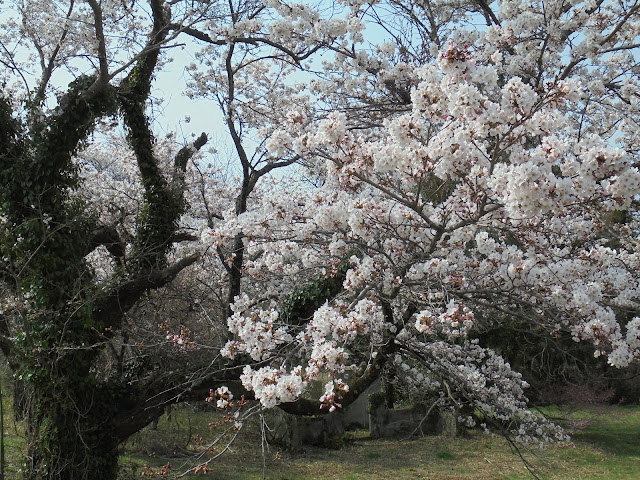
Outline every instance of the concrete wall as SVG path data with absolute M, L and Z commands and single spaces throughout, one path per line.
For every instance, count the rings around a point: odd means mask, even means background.
M 291 415 L 275 407 L 267 416 L 267 421 L 270 430 L 269 441 L 291 450 L 300 450 L 303 445 L 314 445 L 335 448 L 341 447 L 343 443 L 344 429 L 343 412 L 339 411 L 324 415 L 312 416 L 301 416 Z
M 360 396 L 358 400 L 343 410 L 339 409 L 329 414 L 307 417 L 288 414 L 277 408 L 270 411 L 266 417 L 269 428 L 269 441 L 291 450 L 299 450 L 305 445 L 313 445 L 336 448 L 342 447 L 345 428 L 368 428 L 372 438 L 403 438 L 414 435 L 449 435 L 453 436 L 457 434 L 457 418 L 455 412 L 434 410 L 427 416 L 428 408 L 422 404 L 408 408 L 386 409 L 382 396 L 380 382 L 376 382 Z
M 457 435 L 457 423 L 455 414 L 451 412 L 434 410 L 427 415 L 428 409 L 424 406 L 416 406 L 408 408 L 394 409 L 387 409 L 382 403 L 370 411 L 370 434 L 372 438 L 401 438 L 416 435 Z
M 369 412 L 369 396 L 373 394 L 381 391 L 381 383 L 379 379 L 373 383 L 350 405 L 344 409 L 344 423 L 345 429 L 370 429 Z

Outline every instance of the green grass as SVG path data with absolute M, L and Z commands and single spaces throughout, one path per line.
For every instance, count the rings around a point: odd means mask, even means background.
M 548 478 L 631 479 L 638 478 L 640 466 L 640 407 L 605 407 L 601 406 L 570 412 L 554 409 L 548 411 L 549 415 L 565 417 L 560 422 L 571 435 L 575 448 L 571 449 L 550 449 L 547 455 L 556 466 L 568 472 L 559 476 L 552 476 Z
M 441 451 L 443 452 L 439 452 L 436 454 L 436 458 L 443 460 L 449 461 L 450 460 L 454 460 L 456 459 L 455 455 L 447 451 Z
M 298 452 L 289 452 L 272 445 L 267 447 L 263 458 L 258 425 L 254 422 L 248 426 L 226 452 L 210 465 L 213 470 L 207 475 L 187 473 L 182 479 L 204 478 L 238 480 L 270 480 L 523 480 L 531 478 L 518 455 L 511 451 L 504 439 L 472 430 L 462 437 L 425 437 L 402 441 L 369 438 L 367 431 L 347 432 L 344 449 L 334 450 L 308 447 Z M 546 413 L 561 423 L 572 436 L 573 446 L 555 446 L 542 451 L 535 451 L 527 456 L 545 480 L 630 480 L 640 478 L 640 407 L 599 406 L 577 409 L 555 407 L 544 409 Z M 191 471 L 194 454 L 205 454 L 204 459 L 221 452 L 219 446 L 206 453 L 203 446 L 220 433 L 220 428 L 209 431 L 209 422 L 219 419 L 213 412 L 198 412 L 187 406 L 175 407 L 171 419 L 161 418 L 157 430 L 147 428 L 133 437 L 122 447 L 121 466 L 121 480 L 140 479 L 143 472 L 155 472 L 170 462 L 170 474 L 180 474 Z M 24 449 L 24 440 L 20 424 L 16 424 L 9 415 L 5 420 L 5 446 L 7 453 L 6 479 L 20 479 L 20 466 Z M 5 409 L 10 411 L 10 399 L 7 395 Z
M 0 388 L 2 396 L 4 438 L 5 460 L 5 478 L 9 480 L 22 478 L 22 464 L 24 459 L 25 443 L 23 426 L 20 422 L 16 422 L 13 412 L 13 393 L 12 388 L 11 375 L 4 364 L 0 364 Z
M 223 478 L 233 480 L 262 480 L 289 480 L 436 480 L 472 479 L 477 480 L 523 480 L 531 478 L 518 455 L 510 450 L 504 439 L 472 430 L 462 437 L 426 437 L 403 441 L 379 439 L 369 439 L 366 432 L 349 432 L 343 449 L 335 450 L 307 447 L 301 452 L 280 451 L 276 446 L 269 447 L 263 458 L 260 446 L 260 436 L 256 424 L 248 428 L 227 453 L 210 465 L 214 468 L 209 478 Z M 547 409 L 546 413 L 559 420 L 573 436 L 574 446 L 556 446 L 530 453 L 527 457 L 538 470 L 541 478 L 559 480 L 594 480 L 637 479 L 640 471 L 640 407 L 619 407 L 611 406 L 572 410 L 560 408 Z M 190 424 L 193 432 L 205 426 L 210 416 L 181 409 L 174 414 L 173 425 L 161 420 L 157 431 L 145 431 L 135 437 L 126 447 L 125 465 L 138 465 L 138 471 L 143 463 L 158 468 L 170 461 L 176 474 L 188 471 L 188 461 L 185 457 L 173 458 L 143 455 L 144 445 L 158 444 L 158 438 L 184 438 L 176 433 L 179 425 Z M 185 450 L 197 451 L 197 445 L 188 445 Z M 189 474 L 182 478 L 190 479 L 201 478 Z

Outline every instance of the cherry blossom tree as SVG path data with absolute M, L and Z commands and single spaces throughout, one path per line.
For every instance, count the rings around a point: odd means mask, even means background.
M 386 369 L 413 395 L 428 397 L 435 407 L 454 409 L 464 422 L 498 426 L 514 444 L 537 444 L 566 438 L 558 428 L 527 409 L 526 384 L 502 357 L 478 340 L 480 332 L 512 323 L 588 341 L 617 368 L 637 361 L 639 348 L 637 216 L 638 173 L 638 2 L 592 1 L 341 1 L 306 4 L 283 1 L 106 0 L 4 1 L 0 51 L 2 85 L 0 162 L 2 308 L 0 312 L 0 347 L 30 401 L 25 406 L 28 447 L 26 478 L 116 478 L 118 444 L 158 416 L 167 403 L 208 394 L 221 408 L 243 393 L 267 406 L 307 415 L 331 411 L 349 404 Z M 218 102 L 232 149 L 229 155 L 206 153 L 207 133 L 182 144 L 153 134 L 151 85 L 177 55 L 191 55 L 186 94 Z M 331 378 L 319 400 L 301 396 L 323 373 Z
M 235 297 L 228 325 L 234 336 L 222 352 L 231 359 L 242 353 L 263 364 L 245 367 L 241 382 L 267 407 L 281 404 L 292 412 L 326 407 L 330 412 L 353 399 L 390 361 L 416 391 L 435 391 L 439 406 L 478 412 L 485 423 L 495 419 L 517 443 L 528 444 L 564 438 L 560 431 L 526 410 L 525 382 L 503 359 L 474 340 L 474 333 L 513 320 L 594 343 L 596 356 L 605 356 L 614 368 L 636 363 L 639 354 L 637 204 L 640 182 L 638 167 L 637 21 L 640 4 L 601 2 L 457 2 L 344 2 L 350 9 L 345 22 L 348 34 L 321 66 L 309 65 L 318 74 L 299 87 L 284 119 L 259 127 L 272 162 L 297 157 L 302 177 L 316 182 L 273 190 L 264 203 L 240 215 L 230 215 L 210 232 L 210 243 L 219 247 L 243 235 L 246 275 L 261 289 Z M 330 372 L 332 378 L 318 403 L 296 400 L 321 372 Z M 365 27 L 376 29 L 390 40 L 381 43 L 367 42 Z

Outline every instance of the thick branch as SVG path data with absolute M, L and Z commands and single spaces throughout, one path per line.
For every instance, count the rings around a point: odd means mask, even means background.
M 153 154 L 153 139 L 144 110 L 146 101 L 150 93 L 152 76 L 155 70 L 159 55 L 159 49 L 150 49 L 150 48 L 163 42 L 167 32 L 164 28 L 162 2 L 158 0 L 152 0 L 151 4 L 154 18 L 154 26 L 151 33 L 149 43 L 145 49 L 149 49 L 145 56 L 141 58 L 129 74 L 120 85 L 121 107 L 123 111 L 125 123 L 129 129 L 129 140 L 137 158 L 144 185 L 147 190 L 160 186 L 164 188 L 163 178 Z
M 203 132 L 191 145 L 187 145 L 180 149 L 174 160 L 174 171 L 178 178 L 182 179 L 187 166 L 188 161 L 205 145 L 208 140 L 207 134 Z
M 157 65 L 160 51 L 160 47 L 167 37 L 169 19 L 165 17 L 165 12 L 162 0 L 150 0 L 154 23 L 149 40 L 143 51 L 144 55 L 140 57 L 136 65 L 122 82 L 120 86 L 121 94 L 128 96 L 130 101 L 142 101 L 146 100 L 150 92 L 151 79 Z
M 198 240 L 199 237 L 193 234 L 192 234 L 185 232 L 175 232 L 170 238 L 170 242 L 173 243 L 177 243 L 189 241 L 194 241 Z
M 501 25 L 500 21 L 493 11 L 489 4 L 486 0 L 476 0 L 477 5 L 481 7 L 483 14 L 487 20 L 487 25 L 490 26 L 492 22 L 497 25 Z
M 166 255 L 171 245 L 171 238 L 176 232 L 178 220 L 184 209 L 184 185 L 170 185 L 162 171 L 153 149 L 154 139 L 146 113 L 146 102 L 150 93 L 152 78 L 158 61 L 159 49 L 149 49 L 123 81 L 119 87 L 121 109 L 124 121 L 128 129 L 128 140 L 135 154 L 145 191 L 144 202 L 136 235 L 132 269 L 139 270 L 154 269 L 166 264 Z M 169 13 L 165 11 L 161 0 L 151 0 L 154 24 L 147 48 L 160 45 L 166 38 Z M 186 150 L 175 159 L 180 168 L 191 157 Z M 194 144 L 201 147 L 206 141 L 206 135 L 202 135 Z
M 120 237 L 116 228 L 112 226 L 101 225 L 95 230 L 92 237 L 87 254 L 89 253 L 102 244 L 115 259 L 119 264 L 123 264 L 124 262 L 126 246 Z
M 168 405 L 189 401 L 204 402 L 209 395 L 210 390 L 223 385 L 229 387 L 237 398 L 243 395 L 248 399 L 252 397 L 250 393 L 246 391 L 239 380 L 243 366 L 201 375 L 193 380 L 184 380 L 188 375 L 183 372 L 171 382 L 166 379 L 157 383 L 159 390 L 148 382 L 141 386 L 129 385 L 123 402 L 119 407 L 119 413 L 113 420 L 116 435 L 121 443 L 122 442 L 161 416 Z
M 113 289 L 110 293 L 100 300 L 94 308 L 94 318 L 103 324 L 107 327 L 118 327 L 124 314 L 131 309 L 134 305 L 146 292 L 163 287 L 169 283 L 183 270 L 194 263 L 200 258 L 200 254 L 193 254 L 161 270 L 152 271 L 145 275 L 134 278 Z

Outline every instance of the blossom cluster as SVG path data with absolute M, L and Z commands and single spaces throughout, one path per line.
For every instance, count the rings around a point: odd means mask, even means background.
M 267 406 L 299 395 L 310 380 L 327 371 L 332 379 L 321 401 L 337 407 L 338 379 L 364 359 L 371 363 L 388 343 L 400 345 L 401 369 L 414 391 L 446 390 L 445 383 L 497 422 L 517 421 L 519 427 L 510 433 L 525 444 L 565 439 L 560 431 L 526 410 L 525 384 L 496 353 L 465 340 L 469 332 L 492 316 L 520 315 L 551 331 L 564 330 L 595 345 L 595 355 L 606 355 L 610 364 L 622 367 L 638 360 L 640 321 L 620 319 L 620 308 L 637 309 L 638 288 L 637 217 L 628 214 L 626 222 L 611 222 L 612 217 L 635 206 L 640 190 L 640 174 L 634 154 L 638 143 L 616 132 L 617 125 L 634 131 L 626 121 L 615 122 L 617 108 L 634 116 L 624 100 L 632 91 L 627 87 L 617 100 L 608 90 L 619 69 L 602 53 L 606 37 L 590 35 L 599 26 L 577 6 L 567 14 L 545 1 L 551 20 L 542 27 L 536 5 L 502 1 L 498 21 L 482 33 L 458 31 L 406 62 L 409 54 L 386 42 L 371 50 L 339 50 L 321 66 L 322 74 L 296 84 L 289 107 L 273 123 L 258 125 L 269 162 L 298 157 L 302 176 L 319 180 L 314 185 L 287 191 L 273 188 L 262 203 L 239 215 L 230 212 L 207 240 L 222 247 L 241 234 L 246 240 L 246 272 L 265 287 L 237 300 L 229 325 L 234 336 L 224 353 L 246 352 L 255 360 L 273 360 L 274 367 L 246 368 L 243 383 Z M 347 263 L 340 292 L 327 297 L 302 323 L 288 324 L 279 316 L 281 305 L 272 299 L 309 278 L 308 271 L 332 278 Z M 567 61 L 562 33 L 569 25 L 587 33 L 574 54 L 577 62 L 592 62 L 592 75 L 574 74 L 574 65 Z M 296 7 L 291 14 L 309 26 L 315 22 L 314 14 Z M 403 360 L 410 353 L 422 352 L 423 366 L 418 370 Z M 546 50 L 535 42 L 540 28 L 549 29 Z M 588 100 L 604 92 L 608 95 L 604 104 Z M 347 2 L 354 13 L 364 2 Z M 615 17 L 613 4 L 601 7 Z M 461 20 L 453 9 L 450 19 Z M 282 97 L 273 100 L 280 109 Z

